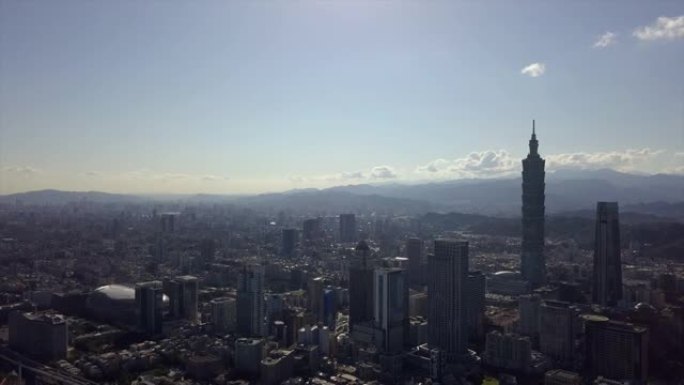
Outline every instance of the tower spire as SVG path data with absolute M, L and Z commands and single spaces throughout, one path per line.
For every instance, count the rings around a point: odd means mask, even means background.
M 529 142 L 530 152 L 530 154 L 535 155 L 537 154 L 538 148 L 538 142 L 536 136 L 536 132 L 535 121 L 533 118 L 532 127 L 532 133 L 531 138 Z

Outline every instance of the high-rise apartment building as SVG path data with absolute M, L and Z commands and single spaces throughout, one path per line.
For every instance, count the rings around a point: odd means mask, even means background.
M 237 296 L 237 331 L 240 335 L 252 337 L 264 335 L 265 323 L 264 282 L 264 266 L 256 265 L 249 266 L 244 266 L 238 277 Z

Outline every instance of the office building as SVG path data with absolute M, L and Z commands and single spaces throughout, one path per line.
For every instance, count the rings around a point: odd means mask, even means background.
M 357 237 L 356 219 L 354 214 L 340 214 L 339 219 L 339 224 L 340 242 L 344 243 L 348 243 L 355 242 Z
M 483 357 L 483 361 L 488 365 L 498 368 L 525 372 L 530 368 L 532 360 L 532 348 L 530 339 L 528 337 L 510 333 L 501 333 L 498 331 L 493 331 L 486 334 L 485 350 Z
M 541 352 L 562 363 L 569 363 L 573 362 L 575 353 L 574 344 L 574 324 L 576 315 L 576 311 L 571 307 L 569 303 L 560 301 L 546 301 L 540 306 L 539 341 Z
M 522 239 L 521 272 L 523 276 L 533 287 L 537 287 L 544 283 L 546 274 L 544 250 L 545 224 L 545 160 L 538 154 L 538 143 L 533 120 L 533 130 L 529 145 L 529 153 L 522 163 L 523 168 L 522 175 Z
M 622 322 L 611 321 L 604 317 L 594 317 L 585 321 L 586 349 L 586 369 L 591 377 L 601 376 L 615 380 L 630 381 L 636 383 L 645 384 L 648 376 L 648 330 L 644 327 Z
M 408 338 L 409 327 L 408 304 L 408 284 L 406 278 L 405 271 L 397 268 L 380 268 L 375 270 L 374 275 L 374 318 L 376 327 L 382 330 L 383 338 L 383 345 L 380 350 L 385 353 L 396 353 L 401 352 L 404 345 Z
M 485 294 L 486 288 L 486 279 L 484 274 L 479 271 L 468 272 L 466 290 L 467 323 L 468 325 L 468 334 L 470 339 L 477 340 L 483 337 L 484 333 Z
M 163 284 L 163 290 L 169 298 L 170 304 L 169 314 L 173 317 L 183 318 L 191 322 L 197 322 L 198 318 L 198 302 L 199 282 L 197 277 L 186 275 L 173 278 L 169 280 L 165 280 Z
M 429 314 L 428 321 L 428 337 L 429 345 L 442 351 L 447 362 L 453 362 L 466 353 L 468 330 L 467 323 L 466 290 L 468 270 L 468 243 L 450 240 L 435 240 L 434 247 L 434 254 L 428 260 L 428 267 L 430 278 L 428 288 Z
M 337 294 L 332 287 L 327 287 L 323 289 L 323 313 L 322 322 L 327 326 L 334 330 L 337 317 L 337 311 L 338 305 Z
M 62 315 L 49 312 L 42 312 L 34 313 L 15 310 L 9 314 L 8 324 L 9 340 L 9 347 L 21 353 L 36 359 L 49 361 L 62 359 L 66 358 L 68 343 L 68 330 L 67 323 Z
M 160 216 L 160 227 L 162 232 L 165 233 L 171 233 L 175 231 L 176 223 L 176 218 L 177 214 L 175 213 L 162 213 Z
M 282 244 L 281 249 L 282 255 L 290 257 L 294 255 L 298 244 L 298 233 L 297 229 L 291 228 L 282 229 Z
M 142 331 L 149 334 L 160 334 L 162 330 L 163 292 L 161 281 L 151 281 L 137 284 L 135 288 L 135 297 L 138 322 L 138 328 Z
M 622 279 L 620 233 L 618 211 L 618 204 L 615 202 L 597 202 L 597 208 L 595 234 L 595 242 L 592 298 L 594 303 L 604 306 L 615 306 L 622 297 Z
M 215 298 L 210 301 L 211 307 L 211 316 L 214 332 L 221 334 L 229 333 L 234 331 L 236 327 L 237 311 L 237 303 L 236 299 L 227 297 L 222 297 L 218 298 Z
M 411 238 L 406 241 L 405 252 L 406 257 L 408 260 L 408 270 L 407 270 L 409 282 L 412 286 L 418 286 L 423 285 L 424 281 L 423 273 L 424 269 L 423 265 L 423 257 L 424 243 L 422 239 L 416 238 Z
M 242 336 L 256 337 L 257 336 L 263 336 L 265 327 L 264 278 L 264 267 L 259 265 L 244 266 L 238 277 L 237 296 L 237 332 Z
M 294 350 L 276 350 L 270 352 L 261 362 L 261 374 L 260 383 L 264 385 L 275 385 L 280 384 L 294 375 Z
M 533 341 L 538 341 L 540 320 L 541 298 L 538 294 L 530 294 L 528 295 L 522 295 L 518 297 L 518 305 L 519 315 L 518 332 L 523 335 L 531 337 Z
M 370 258 L 370 249 L 365 241 L 360 241 L 356 247 L 355 251 L 355 255 L 349 266 L 349 322 L 352 330 L 356 324 L 373 322 L 374 317 L 373 305 L 374 307 L 373 297 L 374 293 L 373 288 L 373 267 Z
M 314 218 L 312 219 L 308 219 L 303 222 L 302 231 L 303 240 L 308 241 L 314 241 L 321 238 L 323 236 L 322 223 L 322 218 Z
M 257 338 L 240 338 L 235 341 L 234 365 L 237 372 L 243 374 L 254 376 L 258 375 L 260 372 L 260 366 L 261 362 L 264 357 L 264 340 Z

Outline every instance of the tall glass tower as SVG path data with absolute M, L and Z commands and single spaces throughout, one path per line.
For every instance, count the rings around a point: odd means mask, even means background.
M 622 280 L 620 239 L 618 206 L 617 202 L 597 202 L 597 210 L 595 232 L 595 242 L 592 297 L 594 303 L 606 306 L 615 306 L 622 297 Z
M 544 284 L 546 272 L 544 252 L 545 216 L 545 160 L 538 154 L 538 142 L 536 137 L 535 124 L 533 119 L 532 135 L 529 144 L 529 153 L 526 158 L 522 160 L 523 169 L 522 174 L 522 239 L 521 272 L 524 278 L 530 282 L 533 288 Z

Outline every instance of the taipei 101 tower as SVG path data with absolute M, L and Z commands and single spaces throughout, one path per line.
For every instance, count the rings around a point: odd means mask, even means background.
M 535 130 L 535 124 L 533 119 L 532 135 L 529 144 L 529 153 L 526 158 L 522 160 L 523 169 L 522 174 L 522 239 L 521 272 L 524 278 L 530 282 L 533 288 L 538 287 L 544 283 L 546 273 L 544 252 L 545 208 L 545 161 L 538 153 L 538 143 Z

